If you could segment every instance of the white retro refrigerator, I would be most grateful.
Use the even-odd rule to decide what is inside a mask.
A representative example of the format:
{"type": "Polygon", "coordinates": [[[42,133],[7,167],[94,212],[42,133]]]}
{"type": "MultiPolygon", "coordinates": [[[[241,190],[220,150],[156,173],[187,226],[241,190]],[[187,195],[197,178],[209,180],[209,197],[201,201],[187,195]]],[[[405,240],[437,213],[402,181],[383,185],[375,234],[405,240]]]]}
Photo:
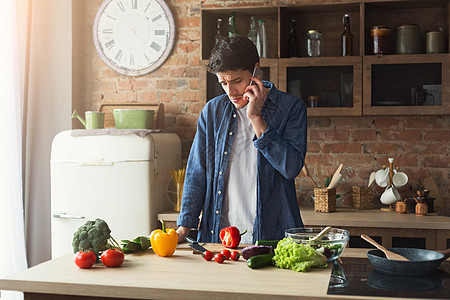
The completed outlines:
{"type": "Polygon", "coordinates": [[[152,230],[158,227],[157,214],[174,207],[167,194],[168,186],[171,180],[170,171],[181,168],[181,141],[175,133],[151,133],[141,137],[135,134],[111,135],[74,136],[70,130],[58,133],[53,140],[51,152],[51,226],[52,254],[53,258],[73,252],[72,247],[73,233],[88,220],[100,218],[107,222],[111,230],[111,234],[118,243],[122,239],[132,239],[141,235],[149,235],[152,230]]]}

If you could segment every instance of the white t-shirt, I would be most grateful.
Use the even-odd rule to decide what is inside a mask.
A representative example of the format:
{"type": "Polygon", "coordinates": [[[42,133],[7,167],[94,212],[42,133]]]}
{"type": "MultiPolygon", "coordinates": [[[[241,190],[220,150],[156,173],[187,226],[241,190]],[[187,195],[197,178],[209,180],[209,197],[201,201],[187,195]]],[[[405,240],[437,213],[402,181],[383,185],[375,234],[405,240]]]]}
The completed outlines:
{"type": "Polygon", "coordinates": [[[236,226],[242,232],[247,229],[247,234],[242,235],[241,244],[252,244],[253,226],[256,214],[257,192],[257,155],[258,151],[254,145],[252,140],[255,134],[254,130],[251,123],[246,114],[247,106],[237,110],[237,132],[233,133],[235,135],[233,144],[231,148],[229,160],[225,174],[225,192],[220,224],[221,228],[228,226],[236,226]]]}

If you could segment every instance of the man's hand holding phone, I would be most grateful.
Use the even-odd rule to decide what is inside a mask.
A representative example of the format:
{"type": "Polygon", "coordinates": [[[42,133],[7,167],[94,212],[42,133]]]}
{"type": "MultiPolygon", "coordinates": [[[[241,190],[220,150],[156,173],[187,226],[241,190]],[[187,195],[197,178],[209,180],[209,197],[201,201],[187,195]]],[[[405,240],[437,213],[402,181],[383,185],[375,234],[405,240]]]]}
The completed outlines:
{"type": "Polygon", "coordinates": [[[267,124],[262,117],[261,110],[266,100],[267,96],[266,90],[261,80],[262,74],[262,69],[255,67],[250,85],[246,89],[243,96],[249,101],[247,111],[247,115],[252,123],[256,134],[259,138],[267,128],[267,124]]]}

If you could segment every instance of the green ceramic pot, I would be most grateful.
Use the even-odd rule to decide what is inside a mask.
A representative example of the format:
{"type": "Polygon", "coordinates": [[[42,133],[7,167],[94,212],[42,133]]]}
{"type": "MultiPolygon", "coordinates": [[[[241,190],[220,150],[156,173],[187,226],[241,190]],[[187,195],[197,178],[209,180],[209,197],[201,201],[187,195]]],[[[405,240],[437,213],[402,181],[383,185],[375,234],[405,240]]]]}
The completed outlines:
{"type": "Polygon", "coordinates": [[[114,109],[113,112],[115,123],[115,129],[151,129],[153,121],[155,111],[151,110],[135,109],[114,109]]]}

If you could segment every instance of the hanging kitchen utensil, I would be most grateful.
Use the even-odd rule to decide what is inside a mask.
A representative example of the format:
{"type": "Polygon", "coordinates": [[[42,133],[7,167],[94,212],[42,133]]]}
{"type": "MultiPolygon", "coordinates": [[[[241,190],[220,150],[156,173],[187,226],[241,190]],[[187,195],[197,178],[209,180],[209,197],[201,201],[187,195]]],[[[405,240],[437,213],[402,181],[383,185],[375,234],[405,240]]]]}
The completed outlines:
{"type": "Polygon", "coordinates": [[[338,179],[338,177],[342,169],[343,165],[342,163],[341,163],[333,175],[331,180],[330,183],[327,188],[330,189],[334,186],[335,183],[338,179]]]}
{"type": "Polygon", "coordinates": [[[409,259],[401,255],[388,250],[386,248],[379,244],[368,236],[364,234],[361,234],[361,238],[362,238],[374,246],[378,249],[382,251],[386,255],[387,259],[391,260],[404,261],[408,261],[409,259]]]}
{"type": "Polygon", "coordinates": [[[317,188],[318,187],[312,176],[310,174],[308,169],[307,168],[306,164],[305,164],[302,169],[303,173],[311,180],[315,188],[317,188]]]}

